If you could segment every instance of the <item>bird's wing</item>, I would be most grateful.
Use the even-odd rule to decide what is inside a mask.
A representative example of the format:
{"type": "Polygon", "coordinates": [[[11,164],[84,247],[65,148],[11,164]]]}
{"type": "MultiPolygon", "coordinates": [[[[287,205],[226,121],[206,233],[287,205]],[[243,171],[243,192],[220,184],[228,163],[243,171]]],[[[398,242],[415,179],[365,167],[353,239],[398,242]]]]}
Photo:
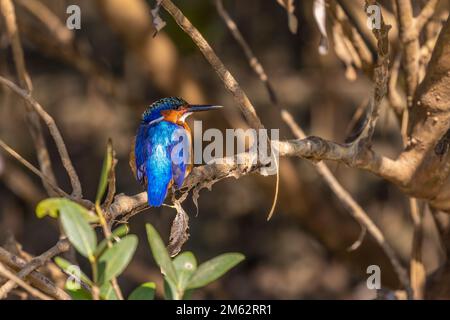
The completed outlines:
{"type": "Polygon", "coordinates": [[[143,125],[139,128],[135,144],[135,154],[136,174],[137,180],[147,188],[148,200],[150,206],[159,206],[163,203],[172,180],[177,187],[181,187],[184,181],[190,161],[191,154],[190,145],[190,135],[183,127],[167,121],[162,121],[153,125],[147,126],[143,125]]]}
{"type": "Polygon", "coordinates": [[[148,139],[148,130],[149,130],[148,126],[140,125],[135,139],[134,140],[134,152],[133,156],[130,156],[130,164],[134,174],[139,183],[146,186],[147,182],[145,174],[146,167],[145,164],[149,152],[148,139]]]}
{"type": "Polygon", "coordinates": [[[177,188],[181,188],[182,185],[186,176],[188,166],[190,165],[191,159],[191,145],[189,133],[184,128],[180,127],[173,133],[172,140],[171,152],[172,170],[172,174],[173,180],[177,188]]]}
{"type": "Polygon", "coordinates": [[[152,147],[151,151],[146,160],[145,165],[145,172],[147,180],[147,192],[149,205],[157,207],[161,206],[165,199],[170,182],[172,178],[172,167],[169,147],[159,144],[152,147]]]}
{"type": "Polygon", "coordinates": [[[138,181],[147,188],[148,202],[150,206],[158,206],[162,205],[173,178],[172,169],[172,159],[171,152],[174,145],[174,136],[176,132],[179,136],[178,130],[179,126],[170,122],[165,121],[161,121],[151,125],[141,125],[136,138],[135,154],[136,174],[138,181]]]}

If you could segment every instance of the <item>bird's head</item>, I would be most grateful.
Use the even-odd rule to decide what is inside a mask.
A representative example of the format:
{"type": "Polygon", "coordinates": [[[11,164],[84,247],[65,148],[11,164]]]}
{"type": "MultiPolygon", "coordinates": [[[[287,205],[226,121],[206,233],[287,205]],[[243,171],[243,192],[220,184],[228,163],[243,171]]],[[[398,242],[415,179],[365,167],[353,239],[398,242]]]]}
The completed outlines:
{"type": "Polygon", "coordinates": [[[183,123],[189,115],[190,115],[194,112],[205,111],[221,108],[223,106],[211,105],[192,105],[188,103],[184,100],[180,98],[174,97],[167,98],[162,98],[151,104],[143,114],[142,117],[142,122],[146,124],[151,124],[163,120],[169,121],[175,123],[183,123]]]}

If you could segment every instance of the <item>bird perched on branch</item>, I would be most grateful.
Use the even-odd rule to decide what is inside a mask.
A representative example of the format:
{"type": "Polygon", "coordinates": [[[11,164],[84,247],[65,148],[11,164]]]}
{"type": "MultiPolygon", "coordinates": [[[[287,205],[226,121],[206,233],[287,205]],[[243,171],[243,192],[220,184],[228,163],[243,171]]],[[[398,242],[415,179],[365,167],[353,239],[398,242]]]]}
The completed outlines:
{"type": "Polygon", "coordinates": [[[210,105],[190,105],[181,98],[171,97],[161,99],[151,104],[142,116],[141,123],[138,129],[130,159],[130,164],[137,181],[146,188],[148,197],[148,205],[155,207],[161,206],[167,194],[167,190],[174,184],[177,188],[181,187],[186,176],[190,173],[193,164],[192,157],[192,137],[191,130],[185,121],[188,116],[195,112],[204,111],[220,108],[222,106],[210,105]]]}

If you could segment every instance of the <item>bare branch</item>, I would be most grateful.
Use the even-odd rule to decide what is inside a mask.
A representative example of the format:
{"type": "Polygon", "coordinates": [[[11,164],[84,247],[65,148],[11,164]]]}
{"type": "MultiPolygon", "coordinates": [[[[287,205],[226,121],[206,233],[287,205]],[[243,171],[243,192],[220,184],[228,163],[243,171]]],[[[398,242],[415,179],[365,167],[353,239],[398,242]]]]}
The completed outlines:
{"type": "MultiPolygon", "coordinates": [[[[23,279],[29,275],[33,271],[47,263],[50,259],[59,254],[68,250],[70,246],[70,242],[65,238],[58,241],[57,244],[42,254],[34,258],[24,267],[17,273],[16,277],[19,279],[23,279]]],[[[9,279],[0,289],[0,299],[5,299],[9,292],[15,288],[19,284],[13,279],[9,279]]]]}
{"type": "Polygon", "coordinates": [[[69,196],[69,195],[53,183],[49,177],[48,177],[40,171],[29,162],[25,159],[13,149],[9,146],[1,139],[0,140],[0,147],[1,147],[23,165],[31,171],[36,175],[38,176],[47,184],[58,194],[62,196],[69,196]]]}
{"type": "Polygon", "coordinates": [[[415,22],[415,26],[418,34],[421,32],[426,24],[431,18],[435,12],[436,9],[439,3],[439,0],[428,0],[426,4],[423,8],[419,15],[416,17],[415,22]]]}
{"type": "MultiPolygon", "coordinates": [[[[0,172],[0,178],[9,190],[10,190],[17,196],[23,200],[30,205],[34,205],[42,199],[43,199],[47,196],[42,190],[41,184],[37,184],[32,177],[29,176],[28,172],[23,170],[17,165],[12,161],[5,161],[5,170],[2,172],[0,172]]],[[[0,158],[2,158],[2,154],[0,151],[0,158]]]]}
{"type": "Polygon", "coordinates": [[[200,33],[183,14],[170,0],[163,0],[162,5],[176,21],[176,22],[186,34],[190,36],[194,42],[214,69],[224,84],[227,89],[231,92],[235,99],[239,102],[239,106],[242,112],[250,126],[256,129],[260,129],[264,128],[258,116],[257,115],[254,107],[245,93],[241,88],[238,83],[232,75],[227,69],[208,43],[200,33]]]}
{"type": "MultiPolygon", "coordinates": [[[[313,164],[319,174],[327,183],[341,202],[355,219],[359,222],[362,227],[367,229],[368,231],[382,248],[390,260],[392,265],[398,276],[400,281],[406,289],[410,288],[408,273],[402,265],[393,248],[389,245],[380,229],[375,224],[364,210],[342,186],[333,175],[328,167],[325,163],[322,162],[313,164]]],[[[282,113],[283,119],[290,128],[294,135],[300,138],[304,138],[305,134],[288,112],[284,111],[282,113]]]]}
{"type": "Polygon", "coordinates": [[[69,44],[73,41],[74,35],[60,20],[50,9],[41,2],[36,0],[17,0],[18,4],[26,9],[42,23],[46,26],[53,36],[61,43],[65,44],[69,44]]]}
{"type": "MultiPolygon", "coordinates": [[[[362,148],[358,143],[345,145],[325,140],[318,137],[309,137],[305,139],[274,142],[278,149],[280,156],[296,156],[316,161],[325,160],[330,160],[343,162],[352,167],[363,168],[394,182],[399,183],[397,162],[380,156],[368,148],[362,148]]],[[[259,128],[261,124],[250,102],[245,94],[206,41],[176,6],[170,0],[165,0],[161,4],[173,17],[180,26],[193,40],[219,75],[226,86],[240,103],[241,111],[247,115],[247,121],[255,127],[259,128]],[[249,109],[246,101],[251,105],[249,109]]],[[[222,159],[221,164],[213,164],[195,168],[185,182],[183,190],[189,190],[207,181],[215,181],[232,176],[236,177],[255,171],[258,167],[247,164],[241,165],[237,159],[251,159],[251,154],[239,154],[233,158],[222,159]]],[[[377,38],[380,58],[378,62],[379,68],[375,73],[375,86],[370,119],[364,138],[372,135],[378,114],[378,107],[387,90],[387,68],[388,62],[387,33],[390,28],[383,23],[381,30],[373,32],[377,38]]],[[[120,216],[130,216],[146,208],[146,197],[145,192],[131,197],[124,195],[117,196],[109,212],[108,219],[116,219],[120,216]]]]}
{"type": "Polygon", "coordinates": [[[4,149],[8,153],[17,160],[28,169],[43,180],[53,190],[55,194],[65,197],[82,205],[89,209],[93,209],[94,206],[92,202],[86,199],[82,199],[73,197],[73,196],[68,194],[63,190],[56,185],[44,174],[40,171],[8,145],[0,138],[0,147],[4,149]]]}
{"type": "MultiPolygon", "coordinates": [[[[33,286],[37,288],[46,294],[51,296],[59,300],[71,300],[70,296],[63,290],[59,288],[49,279],[36,271],[34,271],[29,274],[27,278],[33,286]]],[[[0,261],[9,267],[13,269],[18,270],[22,269],[28,264],[25,260],[20,257],[15,255],[0,247],[0,261]]]]}
{"type": "MultiPolygon", "coordinates": [[[[6,28],[11,43],[16,70],[21,86],[29,91],[32,91],[32,86],[31,81],[26,69],[20,38],[15,15],[14,7],[11,0],[1,0],[0,5],[0,11],[5,20],[6,28]]],[[[29,104],[25,104],[27,112],[27,120],[29,129],[37,152],[37,156],[41,169],[50,180],[56,185],[56,179],[53,172],[51,162],[42,130],[41,124],[36,113],[29,104]]],[[[43,180],[43,184],[50,196],[54,194],[52,190],[43,180]]]]}
{"type": "Polygon", "coordinates": [[[408,146],[398,159],[404,166],[404,188],[407,193],[417,198],[430,199],[433,207],[445,211],[449,210],[447,190],[450,167],[446,166],[450,156],[448,152],[439,152],[439,146],[444,146],[448,143],[447,133],[450,127],[450,110],[447,98],[450,96],[450,68],[448,61],[450,54],[450,18],[448,18],[441,30],[424,79],[418,88],[410,114],[408,128],[409,141],[408,146]]]}
{"type": "Polygon", "coordinates": [[[408,107],[412,106],[414,96],[418,83],[418,70],[420,46],[418,38],[418,33],[415,27],[415,22],[413,16],[413,10],[411,0],[396,0],[399,25],[399,31],[402,44],[404,69],[406,74],[407,100],[408,107]]]}
{"type": "MultiPolygon", "coordinates": [[[[313,164],[319,174],[326,182],[338,198],[344,205],[350,213],[361,225],[364,231],[366,228],[383,249],[389,258],[403,285],[408,289],[410,286],[407,271],[403,266],[392,248],[386,241],[381,231],[371,220],[365,211],[361,208],[347,191],[342,187],[324,162],[314,163],[313,164]]],[[[236,25],[223,7],[221,0],[216,0],[216,4],[219,12],[238,43],[241,45],[252,67],[263,83],[269,83],[268,78],[263,68],[259,63],[245,40],[240,33],[236,25]]],[[[282,117],[296,137],[299,139],[306,139],[305,135],[303,131],[294,120],[290,113],[286,110],[282,110],[282,117]]],[[[267,86],[270,97],[275,96],[275,92],[270,92],[271,87],[267,86]]],[[[382,62],[386,68],[387,62],[383,61],[382,62]]],[[[380,85],[386,85],[384,82],[380,85]]]]}
{"type": "Polygon", "coordinates": [[[71,183],[73,196],[77,198],[81,198],[82,196],[81,185],[77,174],[70,158],[65,144],[61,134],[54,120],[34,98],[26,91],[20,88],[12,82],[5,78],[0,76],[0,82],[6,86],[27,102],[36,112],[42,119],[48,127],[51,135],[53,138],[57,147],[61,160],[66,171],[69,176],[71,183]]]}
{"type": "Polygon", "coordinates": [[[7,31],[10,38],[13,53],[13,57],[19,79],[21,85],[28,91],[32,91],[32,84],[28,73],[26,69],[23,51],[17,26],[15,12],[14,7],[11,0],[1,0],[0,5],[1,11],[5,19],[7,31]]]}
{"type": "MultiPolygon", "coordinates": [[[[400,53],[398,53],[395,58],[391,70],[391,75],[389,79],[388,86],[388,97],[390,105],[393,109],[397,116],[401,116],[404,111],[405,107],[403,104],[403,100],[399,92],[397,87],[401,62],[401,57],[402,57],[400,53]]],[[[403,131],[402,133],[406,142],[406,130],[403,134],[403,131]]]]}
{"type": "Polygon", "coordinates": [[[419,208],[418,200],[414,198],[410,198],[409,203],[410,203],[411,215],[413,221],[414,229],[412,244],[411,256],[410,263],[410,277],[411,285],[413,292],[413,299],[420,300],[424,299],[425,288],[426,284],[426,273],[424,263],[422,257],[422,250],[424,226],[424,208],[419,208]]]}
{"type": "MultiPolygon", "coordinates": [[[[42,300],[53,300],[53,299],[45,294],[34,288],[22,280],[9,270],[1,263],[0,264],[0,275],[1,275],[6,278],[25,289],[27,291],[32,295],[42,300]]],[[[0,288],[0,296],[2,296],[3,295],[2,288],[0,288]]]]}
{"type": "Polygon", "coordinates": [[[234,38],[242,48],[248,60],[250,65],[259,78],[264,84],[268,92],[270,99],[273,104],[278,105],[278,99],[272,85],[269,80],[267,75],[263,67],[242,35],[237,26],[224,7],[222,0],[215,0],[216,6],[218,12],[224,21],[234,38]]]}

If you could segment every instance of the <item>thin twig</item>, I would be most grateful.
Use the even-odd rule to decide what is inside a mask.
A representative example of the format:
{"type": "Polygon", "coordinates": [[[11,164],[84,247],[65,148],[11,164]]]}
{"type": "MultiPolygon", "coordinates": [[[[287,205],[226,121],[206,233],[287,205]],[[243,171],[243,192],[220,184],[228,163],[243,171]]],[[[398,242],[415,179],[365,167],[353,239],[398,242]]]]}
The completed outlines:
{"type": "Polygon", "coordinates": [[[48,177],[29,162],[8,145],[0,138],[0,147],[4,149],[4,150],[32,172],[39,177],[53,190],[55,194],[60,196],[65,197],[82,205],[86,207],[87,209],[92,210],[94,209],[94,204],[90,201],[86,199],[75,198],[74,196],[70,195],[53,183],[48,177]]]}
{"type": "MultiPolygon", "coordinates": [[[[387,242],[382,232],[374,223],[367,214],[352,197],[339,183],[326,165],[322,162],[315,164],[313,163],[318,172],[327,183],[341,201],[347,208],[350,213],[372,236],[383,249],[390,260],[403,286],[407,289],[410,288],[407,270],[402,265],[394,250],[387,242]]],[[[282,117],[291,129],[292,132],[299,138],[304,137],[304,133],[288,112],[284,111],[282,117]]]]}
{"type": "MultiPolygon", "coordinates": [[[[404,110],[406,109],[403,104],[403,100],[399,92],[397,87],[402,56],[399,51],[396,56],[392,65],[391,70],[390,76],[388,84],[388,98],[390,105],[394,111],[398,116],[403,114],[404,110]]],[[[406,136],[406,132],[405,131],[404,141],[406,136]]]]}
{"type": "MultiPolygon", "coordinates": [[[[29,176],[27,172],[24,171],[17,165],[12,161],[7,161],[5,165],[5,170],[0,174],[0,178],[8,189],[10,189],[12,192],[31,206],[33,206],[41,200],[48,196],[41,190],[41,184],[37,184],[32,177],[29,176]]],[[[0,159],[2,156],[2,152],[0,152],[0,159]]]]}
{"type": "MultiPolygon", "coordinates": [[[[386,241],[381,231],[372,221],[367,214],[337,180],[324,162],[314,163],[313,164],[319,174],[326,182],[338,198],[343,204],[354,218],[359,222],[363,231],[362,236],[367,229],[383,249],[389,258],[402,283],[405,287],[409,287],[408,277],[406,269],[402,266],[394,251],[386,241]]],[[[263,82],[269,83],[267,75],[264,70],[263,66],[259,63],[246,41],[239,31],[236,25],[224,8],[221,0],[216,0],[217,8],[219,12],[237,41],[243,49],[251,66],[263,82]],[[258,64],[251,63],[256,61],[258,64]]],[[[294,135],[299,139],[305,139],[306,136],[301,127],[295,121],[291,114],[286,110],[282,110],[281,113],[282,118],[289,127],[294,135]]],[[[353,247],[353,249],[361,243],[361,236],[353,247]]],[[[272,94],[276,97],[276,92],[272,94]]]]}
{"type": "MultiPolygon", "coordinates": [[[[336,0],[337,4],[341,7],[347,18],[351,24],[356,30],[362,39],[367,48],[370,52],[372,58],[375,59],[376,55],[376,44],[373,39],[367,31],[367,28],[364,20],[358,18],[352,8],[354,1],[352,0],[336,0]]],[[[355,9],[358,10],[358,8],[355,9]]]]}
{"type": "Polygon", "coordinates": [[[278,105],[278,99],[272,85],[269,80],[267,75],[263,67],[244,38],[237,26],[224,7],[222,0],[215,0],[217,10],[220,15],[234,38],[242,48],[253,71],[257,74],[259,78],[264,84],[266,88],[269,95],[270,99],[273,104],[278,105]]]}
{"type": "MultiPolygon", "coordinates": [[[[49,279],[47,277],[36,271],[34,271],[29,274],[28,279],[32,285],[47,294],[59,300],[71,300],[70,296],[63,290],[58,287],[49,279]]],[[[0,247],[0,261],[9,267],[15,270],[19,270],[23,268],[27,265],[27,261],[20,257],[11,253],[4,249],[5,248],[0,247]]]]}
{"type": "Polygon", "coordinates": [[[32,84],[28,73],[26,69],[23,50],[20,40],[16,19],[14,7],[11,0],[1,0],[0,4],[0,8],[3,15],[5,19],[6,28],[11,41],[11,44],[13,53],[13,57],[18,76],[20,83],[27,91],[32,92],[32,84]]]}
{"type": "Polygon", "coordinates": [[[437,7],[439,3],[439,0],[428,0],[426,4],[418,15],[415,20],[415,26],[418,34],[421,32],[426,24],[431,18],[435,12],[437,7]]]}
{"type": "MultiPolygon", "coordinates": [[[[16,71],[20,85],[28,91],[31,92],[32,88],[32,84],[26,68],[23,52],[16,20],[14,7],[11,0],[1,0],[0,5],[0,11],[4,18],[7,32],[11,44],[16,71]]],[[[37,156],[41,170],[55,185],[56,183],[56,179],[53,171],[51,162],[44,137],[42,127],[37,114],[29,104],[25,103],[27,114],[26,118],[28,126],[37,154],[37,156]]],[[[43,180],[43,184],[49,195],[53,195],[52,189],[43,180]]]]}
{"type": "MultiPolygon", "coordinates": [[[[52,298],[36,289],[31,286],[18,277],[4,266],[0,261],[0,274],[4,277],[6,278],[25,289],[27,291],[32,295],[42,300],[53,300],[52,298]]],[[[2,288],[0,288],[0,296],[4,295],[1,291],[2,288]]]]}
{"type": "MultiPolygon", "coordinates": [[[[17,273],[16,278],[23,279],[29,275],[33,271],[47,263],[50,259],[59,254],[68,250],[70,246],[70,244],[68,240],[64,238],[59,240],[56,245],[51,248],[42,254],[34,258],[24,267],[17,273]]],[[[18,284],[15,280],[11,279],[0,288],[0,299],[4,299],[10,291],[14,289],[18,284]]]]}
{"type": "Polygon", "coordinates": [[[411,0],[396,0],[398,20],[399,22],[399,29],[400,39],[402,43],[403,61],[406,77],[407,99],[407,103],[408,107],[412,107],[413,99],[418,83],[418,74],[419,58],[420,46],[418,38],[418,33],[415,27],[415,21],[413,15],[413,10],[411,0]]]}
{"type": "Polygon", "coordinates": [[[72,188],[72,193],[74,197],[78,198],[82,197],[81,185],[77,174],[73,166],[72,162],[70,158],[65,144],[61,134],[54,120],[34,98],[26,91],[22,89],[15,84],[9,80],[5,78],[0,76],[0,82],[6,86],[27,102],[37,113],[48,127],[51,135],[53,138],[57,147],[61,160],[66,171],[69,176],[71,182],[72,188]]]}
{"type": "Polygon", "coordinates": [[[448,214],[444,213],[442,213],[438,210],[432,207],[429,207],[432,216],[437,230],[439,240],[444,256],[444,261],[447,261],[450,256],[450,230],[448,220],[448,214]],[[443,217],[447,219],[447,223],[441,219],[443,217]],[[439,215],[442,214],[442,217],[439,215]]]}
{"type": "Polygon", "coordinates": [[[426,284],[426,273],[424,264],[422,260],[423,232],[424,216],[424,212],[423,208],[419,208],[418,200],[414,198],[410,198],[409,200],[411,212],[411,216],[413,221],[414,228],[410,263],[410,279],[413,296],[414,300],[420,300],[424,299],[425,288],[426,284]]]}
{"type": "MultiPolygon", "coordinates": [[[[238,27],[224,7],[222,0],[216,0],[216,6],[219,13],[237,42],[243,50],[246,56],[250,66],[258,76],[261,81],[265,84],[271,101],[275,106],[279,107],[277,95],[271,84],[262,64],[257,59],[250,46],[240,32],[238,27]]],[[[306,138],[301,128],[296,123],[296,129],[291,128],[297,138],[302,139],[306,138]]],[[[281,113],[283,120],[287,122],[289,120],[293,121],[293,118],[287,110],[282,109],[281,113]]],[[[346,197],[342,197],[341,194],[336,193],[339,199],[343,201],[346,208],[352,209],[352,205],[346,202],[346,197]]],[[[364,234],[365,227],[362,225],[363,231],[361,234],[364,234]]],[[[335,188],[330,185],[331,189],[335,192],[335,188]]],[[[334,181],[339,185],[335,178],[334,181]]],[[[324,179],[328,183],[328,179],[324,179]]],[[[356,249],[356,245],[352,248],[356,249]]],[[[361,241],[356,242],[361,244],[361,241]]],[[[330,171],[327,172],[332,175],[330,171]]]]}
{"type": "Polygon", "coordinates": [[[233,76],[227,69],[211,47],[201,34],[175,5],[169,0],[163,0],[162,5],[166,11],[170,14],[185,33],[191,37],[191,38],[214,69],[225,86],[239,103],[239,106],[241,111],[252,128],[257,129],[263,129],[264,127],[257,115],[254,107],[247,96],[233,76]]]}
{"type": "MultiPolygon", "coordinates": [[[[233,96],[238,103],[240,109],[250,126],[255,129],[264,129],[263,125],[247,95],[241,88],[239,84],[232,75],[201,34],[184,15],[170,0],[162,0],[161,4],[169,13],[184,32],[190,36],[193,41],[216,72],[226,88],[230,91],[233,96]]],[[[278,160],[274,152],[271,152],[271,158],[274,162],[276,169],[276,180],[274,198],[268,216],[267,220],[270,220],[275,210],[278,198],[280,178],[279,175],[279,167],[278,160]]],[[[273,147],[269,137],[267,141],[270,147],[273,147]]]]}
{"type": "Polygon", "coordinates": [[[69,195],[52,182],[52,180],[25,159],[1,139],[0,140],[0,147],[2,148],[18,161],[40,178],[54,190],[52,191],[54,191],[61,196],[69,196],[69,195]]]}
{"type": "Polygon", "coordinates": [[[53,36],[57,39],[59,43],[66,44],[70,44],[75,36],[58,17],[54,12],[41,2],[36,0],[16,0],[19,5],[23,7],[39,20],[42,24],[46,26],[53,36]]]}

